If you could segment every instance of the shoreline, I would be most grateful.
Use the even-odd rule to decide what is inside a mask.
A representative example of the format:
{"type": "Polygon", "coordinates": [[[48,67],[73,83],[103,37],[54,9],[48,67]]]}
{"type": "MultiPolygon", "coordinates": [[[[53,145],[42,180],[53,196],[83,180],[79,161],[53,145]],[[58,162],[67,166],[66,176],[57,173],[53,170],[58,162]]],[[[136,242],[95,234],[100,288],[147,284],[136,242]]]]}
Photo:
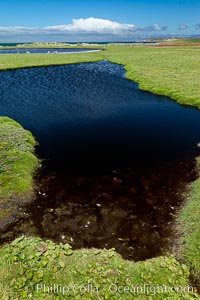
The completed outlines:
{"type": "MultiPolygon", "coordinates": [[[[10,51],[15,49],[5,49],[7,50],[0,49],[0,55],[20,55],[18,54],[32,55],[32,54],[36,55],[41,54],[39,55],[60,54],[81,54],[88,53],[99,52],[103,51],[103,49],[99,49],[89,50],[85,49],[84,51],[73,51],[59,52],[59,50],[61,50],[65,49],[65,48],[55,48],[55,50],[51,52],[49,51],[45,53],[35,53],[29,52],[35,48],[20,48],[20,50],[27,50],[27,52],[9,53],[2,53],[2,51],[10,51]]],[[[47,50],[51,50],[54,48],[45,48],[47,50]]],[[[36,48],[43,50],[44,48],[36,48]]],[[[65,50],[70,49],[71,51],[71,48],[66,48],[67,49],[65,50]]],[[[83,49],[82,47],[81,49],[83,49]]]]}

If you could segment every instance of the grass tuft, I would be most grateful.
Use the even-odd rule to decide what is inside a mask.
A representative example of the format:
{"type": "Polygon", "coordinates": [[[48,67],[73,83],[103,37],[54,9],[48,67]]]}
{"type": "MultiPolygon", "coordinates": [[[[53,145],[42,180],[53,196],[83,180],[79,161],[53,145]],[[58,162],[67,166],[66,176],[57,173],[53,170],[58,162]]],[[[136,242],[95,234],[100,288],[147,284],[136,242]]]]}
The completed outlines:
{"type": "Polygon", "coordinates": [[[0,258],[2,262],[0,266],[0,293],[1,299],[24,299],[89,299],[150,299],[195,299],[197,296],[188,283],[189,272],[187,267],[179,263],[171,256],[161,257],[141,262],[136,263],[124,260],[112,249],[108,250],[84,249],[73,251],[68,244],[62,245],[57,245],[50,241],[44,241],[38,238],[21,236],[10,244],[0,248],[0,258]]]}
{"type": "Polygon", "coordinates": [[[25,130],[16,122],[6,117],[0,117],[0,226],[12,215],[12,211],[15,211],[18,205],[22,204],[22,198],[24,202],[30,199],[33,193],[33,178],[32,180],[33,173],[38,164],[38,161],[34,154],[35,141],[31,133],[25,130]]]}

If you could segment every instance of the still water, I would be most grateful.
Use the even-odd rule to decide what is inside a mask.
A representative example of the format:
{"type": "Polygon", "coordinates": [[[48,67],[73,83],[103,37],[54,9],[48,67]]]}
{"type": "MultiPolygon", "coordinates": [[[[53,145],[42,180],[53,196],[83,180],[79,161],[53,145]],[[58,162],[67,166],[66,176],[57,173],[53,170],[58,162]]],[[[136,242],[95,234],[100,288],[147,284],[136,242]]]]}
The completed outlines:
{"type": "Polygon", "coordinates": [[[156,256],[165,252],[173,243],[173,223],[174,217],[183,200],[183,193],[188,183],[195,179],[194,158],[198,153],[197,145],[200,141],[200,112],[195,109],[181,106],[165,97],[158,96],[139,90],[137,84],[124,78],[125,72],[122,66],[104,61],[94,63],[85,63],[73,65],[31,68],[0,72],[0,115],[6,115],[16,120],[33,133],[38,142],[37,153],[43,160],[43,166],[35,176],[37,187],[37,200],[24,209],[21,217],[14,226],[7,229],[13,237],[21,233],[34,234],[60,242],[69,242],[74,248],[89,247],[113,247],[126,258],[137,260],[156,256]]]}
{"type": "Polygon", "coordinates": [[[56,54],[63,53],[61,54],[72,53],[80,53],[93,52],[100,51],[100,50],[81,48],[24,48],[6,49],[1,49],[0,47],[0,54],[47,54],[54,53],[52,54],[58,53],[56,54]]]}

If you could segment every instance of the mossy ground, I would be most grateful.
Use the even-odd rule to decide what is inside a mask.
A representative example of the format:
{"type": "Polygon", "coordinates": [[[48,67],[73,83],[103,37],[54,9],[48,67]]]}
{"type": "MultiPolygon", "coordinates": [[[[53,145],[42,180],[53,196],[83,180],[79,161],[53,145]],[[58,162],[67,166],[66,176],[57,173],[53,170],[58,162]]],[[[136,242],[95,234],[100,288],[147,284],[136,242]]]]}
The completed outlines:
{"type": "Polygon", "coordinates": [[[6,117],[0,117],[0,226],[6,222],[13,214],[13,213],[22,202],[27,202],[31,197],[33,193],[33,181],[32,176],[35,169],[38,163],[37,158],[33,155],[34,151],[35,141],[31,133],[25,130],[16,122],[6,117]]]}
{"type": "Polygon", "coordinates": [[[189,285],[188,281],[189,271],[187,267],[178,263],[172,256],[161,257],[141,262],[134,263],[129,261],[124,260],[112,249],[108,250],[84,249],[73,252],[68,244],[62,245],[57,245],[50,241],[45,242],[38,238],[31,238],[22,236],[10,244],[5,246],[0,249],[0,257],[1,261],[0,270],[0,291],[1,299],[81,299],[149,299],[193,299],[198,297],[189,285]]]}
{"type": "Polygon", "coordinates": [[[178,224],[178,231],[180,236],[179,245],[180,243],[179,250],[179,254],[178,254],[182,261],[184,261],[190,269],[192,279],[200,292],[200,177],[196,181],[191,184],[190,188],[190,192],[187,197],[180,213],[177,218],[178,224]]]}
{"type": "MultiPolygon", "coordinates": [[[[70,248],[56,245],[33,238],[23,238],[0,249],[1,263],[0,267],[1,285],[1,299],[26,299],[29,295],[33,299],[66,299],[66,297],[74,299],[112,299],[191,299],[197,296],[191,293],[177,293],[173,292],[165,293],[134,295],[128,292],[112,294],[103,288],[104,285],[117,284],[123,287],[131,285],[137,286],[148,285],[187,286],[189,274],[188,267],[199,285],[200,263],[200,181],[199,179],[191,185],[191,192],[178,218],[179,228],[181,235],[181,247],[179,256],[187,267],[181,265],[171,256],[157,258],[143,262],[134,263],[124,260],[112,250],[82,250],[71,252],[70,248]],[[68,286],[72,284],[85,285],[90,278],[99,288],[100,294],[80,293],[66,296],[48,294],[41,290],[37,293],[35,287],[36,283],[49,285],[56,284],[68,286]]],[[[56,65],[72,63],[96,61],[106,59],[125,66],[127,78],[137,81],[141,89],[168,96],[182,104],[200,107],[200,74],[199,70],[200,56],[199,48],[190,46],[186,47],[157,48],[149,47],[107,46],[106,51],[94,53],[59,55],[55,54],[47,55],[0,55],[0,69],[3,70],[24,67],[47,65],[56,65]]],[[[0,196],[1,200],[10,199],[11,194],[21,195],[31,190],[32,182],[32,174],[37,162],[33,154],[34,142],[32,136],[12,120],[5,118],[0,118],[0,125],[0,156],[0,181],[1,187],[0,196]]]]}

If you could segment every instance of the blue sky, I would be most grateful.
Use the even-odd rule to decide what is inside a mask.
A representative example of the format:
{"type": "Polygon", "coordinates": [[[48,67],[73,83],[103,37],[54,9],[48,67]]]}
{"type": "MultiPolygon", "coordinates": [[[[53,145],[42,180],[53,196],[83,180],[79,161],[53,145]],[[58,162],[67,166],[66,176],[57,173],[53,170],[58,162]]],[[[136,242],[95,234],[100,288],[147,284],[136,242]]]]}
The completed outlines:
{"type": "Polygon", "coordinates": [[[164,1],[154,0],[95,0],[73,0],[69,1],[65,0],[17,0],[0,0],[0,41],[35,41],[39,40],[54,41],[95,41],[118,40],[131,40],[153,36],[178,35],[195,35],[200,34],[200,0],[168,0],[164,1]]]}

